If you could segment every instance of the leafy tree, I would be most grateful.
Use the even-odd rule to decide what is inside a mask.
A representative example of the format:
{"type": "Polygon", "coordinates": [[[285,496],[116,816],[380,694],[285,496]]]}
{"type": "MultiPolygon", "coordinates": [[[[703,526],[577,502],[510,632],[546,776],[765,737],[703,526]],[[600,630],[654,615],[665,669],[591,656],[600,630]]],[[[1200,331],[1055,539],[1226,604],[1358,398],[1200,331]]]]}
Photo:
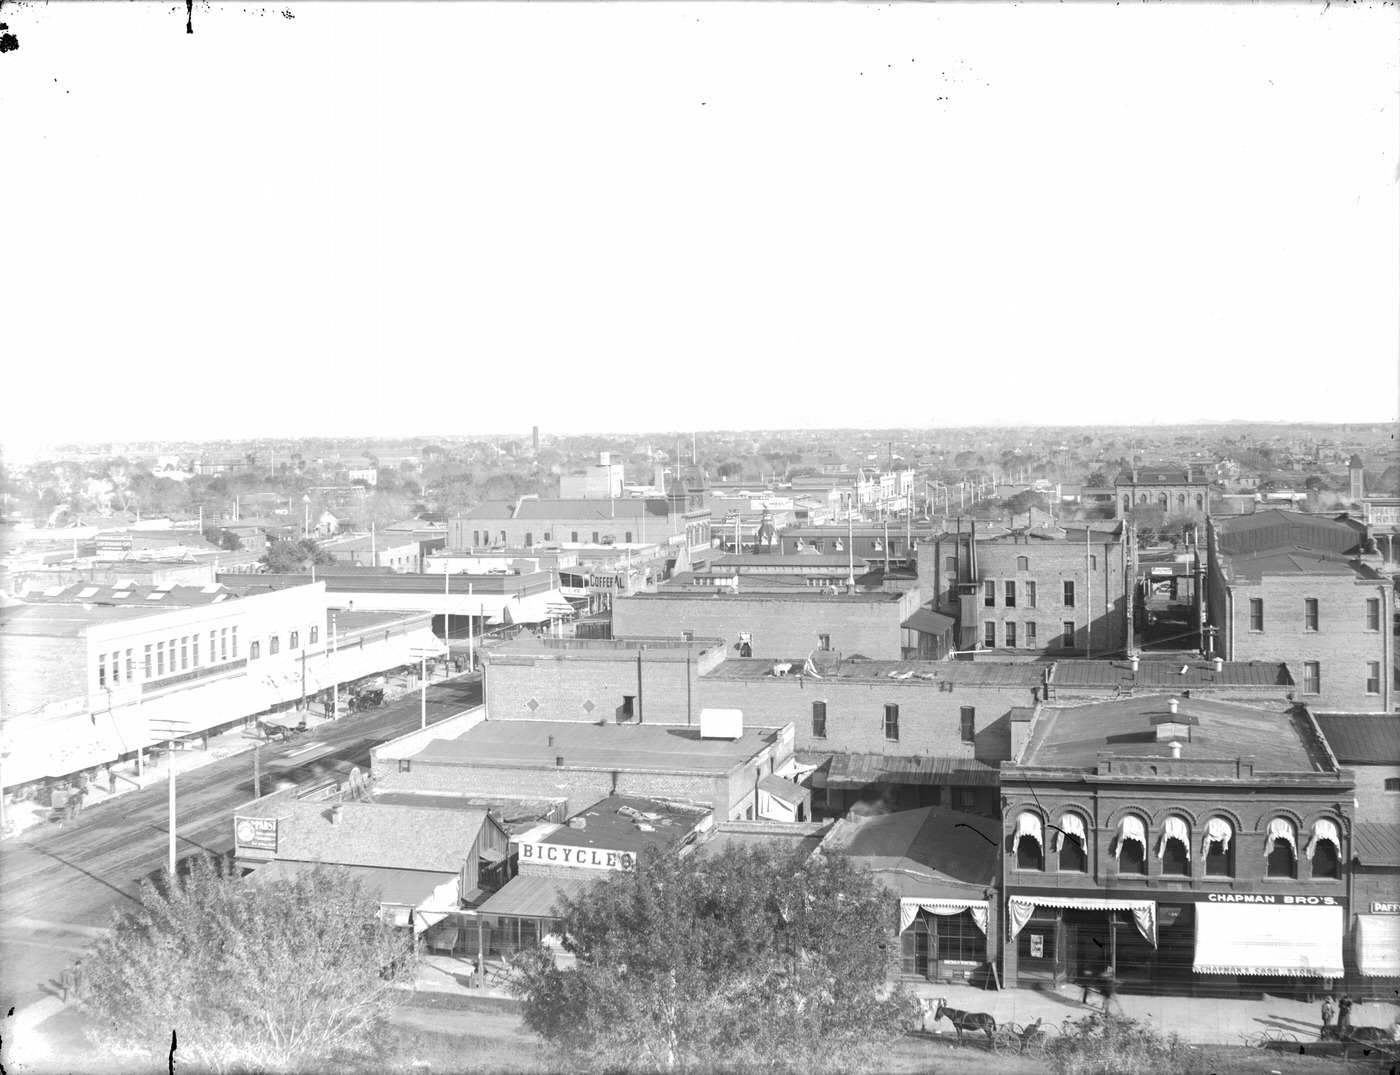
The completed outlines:
{"type": "Polygon", "coordinates": [[[1160,507],[1154,505],[1146,504],[1136,506],[1127,513],[1127,518],[1135,530],[1138,540],[1145,544],[1155,544],[1164,524],[1164,514],[1160,507]]]}
{"type": "Polygon", "coordinates": [[[917,1004],[903,987],[890,988],[897,900],[842,855],[807,858],[800,853],[766,849],[728,849],[712,857],[648,852],[635,872],[614,874],[576,899],[563,899],[564,948],[576,957],[576,965],[560,970],[547,948],[523,954],[519,985],[526,1025],[565,1050],[579,1068],[685,1072],[711,1068],[792,1071],[857,1070],[879,1055],[876,1046],[903,1033],[917,1004]]]}
{"type": "Polygon", "coordinates": [[[1049,508],[1043,494],[1032,490],[1026,490],[1014,495],[1005,501],[1005,506],[1013,516],[1026,514],[1035,508],[1048,512],[1049,508]]]}
{"type": "Polygon", "coordinates": [[[1093,487],[1106,487],[1109,479],[1103,470],[1095,470],[1088,475],[1083,484],[1093,487]]]}
{"type": "Polygon", "coordinates": [[[87,1007],[97,1024],[94,1035],[102,1046],[167,1055],[175,1028],[180,1052],[200,1071],[333,1071],[344,1054],[373,1047],[391,1010],[406,993],[397,983],[412,980],[420,956],[412,941],[380,918],[378,900],[342,868],[321,866],[299,876],[258,884],[242,879],[210,857],[194,858],[190,872],[165,892],[149,881],[143,884],[139,906],[116,913],[111,931],[96,943],[85,963],[91,984],[87,1007]]]}
{"type": "Polygon", "coordinates": [[[305,570],[312,563],[319,565],[334,563],[335,559],[330,553],[322,549],[313,539],[305,538],[297,541],[279,540],[270,544],[260,562],[273,573],[293,573],[305,570]]]}

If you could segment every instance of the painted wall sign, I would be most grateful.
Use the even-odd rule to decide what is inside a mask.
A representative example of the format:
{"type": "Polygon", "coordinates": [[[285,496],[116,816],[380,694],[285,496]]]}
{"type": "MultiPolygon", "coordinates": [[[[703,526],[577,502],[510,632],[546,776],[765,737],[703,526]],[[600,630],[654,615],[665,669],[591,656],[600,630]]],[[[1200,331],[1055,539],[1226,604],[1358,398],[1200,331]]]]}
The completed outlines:
{"type": "Polygon", "coordinates": [[[634,869],[636,858],[635,853],[537,842],[520,842],[519,847],[519,862],[569,866],[607,870],[628,871],[634,869]]]}
{"type": "Polygon", "coordinates": [[[1239,903],[1320,906],[1342,906],[1343,900],[1329,896],[1310,896],[1236,893],[1209,893],[1206,901],[1214,903],[1239,903]]]}
{"type": "Polygon", "coordinates": [[[1377,902],[1373,901],[1370,906],[1372,914],[1400,914],[1400,903],[1394,902],[1377,902]]]}
{"type": "Polygon", "coordinates": [[[240,847],[269,850],[275,852],[278,847],[278,823],[276,818],[258,817],[235,817],[235,832],[236,842],[240,847]]]}

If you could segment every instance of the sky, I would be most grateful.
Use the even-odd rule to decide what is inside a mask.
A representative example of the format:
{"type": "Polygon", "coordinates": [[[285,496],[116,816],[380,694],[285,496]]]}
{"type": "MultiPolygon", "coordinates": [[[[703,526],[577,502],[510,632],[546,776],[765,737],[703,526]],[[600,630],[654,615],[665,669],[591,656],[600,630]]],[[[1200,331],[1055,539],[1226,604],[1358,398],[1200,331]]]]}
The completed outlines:
{"type": "Polygon", "coordinates": [[[1396,5],[374,3],[196,4],[189,36],[183,3],[8,4],[0,13],[20,47],[0,55],[5,171],[0,257],[0,343],[9,391],[0,443],[348,435],[406,436],[695,429],[1162,423],[1203,419],[1394,421],[1400,389],[1400,85],[1396,5]]]}

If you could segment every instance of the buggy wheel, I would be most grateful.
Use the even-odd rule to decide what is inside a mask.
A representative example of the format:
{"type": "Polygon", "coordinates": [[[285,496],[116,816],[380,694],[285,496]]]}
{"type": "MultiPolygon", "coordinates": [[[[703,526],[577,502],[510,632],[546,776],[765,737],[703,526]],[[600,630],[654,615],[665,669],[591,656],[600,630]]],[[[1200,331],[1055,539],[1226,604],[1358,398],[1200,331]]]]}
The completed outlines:
{"type": "Polygon", "coordinates": [[[1276,1034],[1274,1040],[1284,1043],[1297,1044],[1299,1040],[1295,1034],[1286,1031],[1276,1034]]]}
{"type": "Polygon", "coordinates": [[[1257,1031],[1245,1036],[1244,1043],[1246,1047],[1253,1048],[1263,1048],[1268,1040],[1267,1034],[1257,1031]]]}
{"type": "Polygon", "coordinates": [[[1004,1056],[1015,1056],[1021,1052],[1021,1040],[1018,1034],[1008,1026],[1003,1026],[997,1030],[993,1039],[992,1045],[997,1054],[1004,1056]]]}
{"type": "Polygon", "coordinates": [[[1051,1036],[1043,1030],[1037,1030],[1031,1034],[1025,1045],[1025,1051],[1034,1058],[1042,1061],[1046,1059],[1049,1042],[1051,1036]]]}

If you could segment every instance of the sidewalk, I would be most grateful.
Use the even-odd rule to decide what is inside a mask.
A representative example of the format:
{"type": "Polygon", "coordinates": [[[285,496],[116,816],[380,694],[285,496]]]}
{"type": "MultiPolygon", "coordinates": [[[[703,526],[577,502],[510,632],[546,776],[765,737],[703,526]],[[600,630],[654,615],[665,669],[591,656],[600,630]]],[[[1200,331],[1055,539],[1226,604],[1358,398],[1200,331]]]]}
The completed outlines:
{"type": "MultiPolygon", "coordinates": [[[[234,755],[249,752],[258,744],[273,745],[278,740],[264,740],[256,735],[256,725],[252,724],[208,737],[207,750],[197,736],[192,736],[179,746],[174,755],[174,771],[179,775],[234,755]]],[[[106,766],[116,777],[112,791],[102,776],[89,784],[83,809],[87,810],[110,799],[162,783],[169,778],[170,766],[164,743],[159,745],[161,754],[158,760],[152,760],[148,747],[146,761],[139,776],[135,759],[106,766]]],[[[0,837],[7,840],[25,830],[49,821],[51,812],[46,799],[5,803],[6,830],[0,837]]],[[[276,714],[276,722],[291,720],[294,716],[303,717],[309,732],[334,721],[321,715],[318,709],[309,708],[299,715],[289,712],[276,714]]],[[[429,686],[438,686],[450,680],[469,678],[469,673],[440,675],[430,677],[429,686]]],[[[399,694],[416,693],[417,688],[399,694]]]]}
{"type": "MultiPolygon", "coordinates": [[[[1270,996],[1260,1000],[1208,997],[1121,995],[1115,997],[1114,1013],[1121,1007],[1124,1015],[1148,1022],[1164,1033],[1175,1033],[1191,1044],[1242,1045],[1247,1034],[1271,1029],[1296,1035],[1300,1043],[1316,1042],[1320,1025],[1320,1005],[1270,996]]],[[[999,1023],[1014,1022],[1024,1025],[1038,1018],[1058,1026],[1065,1018],[1078,1018],[1102,1008],[1102,995],[1092,994],[1091,1007],[1080,1005],[1081,987],[1052,990],[1011,989],[998,992],[959,985],[919,982],[913,988],[921,998],[944,998],[952,1008],[991,1014],[999,1023]]],[[[1351,1025],[1389,1027],[1397,1014],[1397,1004],[1373,1002],[1354,1006],[1351,1025]]],[[[934,1025],[931,1010],[925,1026],[929,1030],[952,1031],[946,1019],[934,1025]]]]}

